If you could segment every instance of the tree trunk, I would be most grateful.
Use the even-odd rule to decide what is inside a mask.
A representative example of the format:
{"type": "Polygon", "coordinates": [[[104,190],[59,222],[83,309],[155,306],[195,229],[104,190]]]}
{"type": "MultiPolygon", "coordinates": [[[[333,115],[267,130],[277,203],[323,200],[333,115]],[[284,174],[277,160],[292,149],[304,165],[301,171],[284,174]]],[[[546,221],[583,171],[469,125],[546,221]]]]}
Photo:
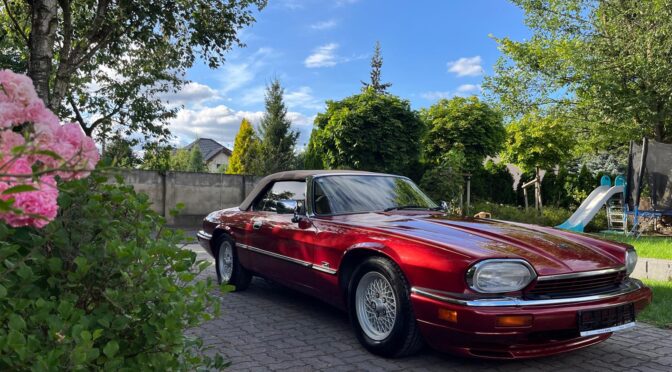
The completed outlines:
{"type": "Polygon", "coordinates": [[[541,212],[543,207],[542,205],[541,188],[541,183],[540,170],[537,166],[535,170],[536,174],[536,183],[535,188],[537,200],[537,208],[539,212],[541,212]]]}
{"type": "Polygon", "coordinates": [[[32,79],[38,95],[44,101],[47,106],[51,107],[49,83],[53,60],[54,48],[54,40],[56,33],[58,23],[57,14],[57,0],[34,0],[30,2],[31,6],[31,30],[29,40],[29,53],[28,76],[32,79]]]}

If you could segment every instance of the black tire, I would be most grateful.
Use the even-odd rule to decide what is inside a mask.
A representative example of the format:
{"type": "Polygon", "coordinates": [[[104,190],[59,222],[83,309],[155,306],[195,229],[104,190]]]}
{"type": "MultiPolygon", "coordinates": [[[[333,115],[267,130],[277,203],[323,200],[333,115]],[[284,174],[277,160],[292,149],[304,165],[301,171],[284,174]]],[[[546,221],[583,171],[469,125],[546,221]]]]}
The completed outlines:
{"type": "Polygon", "coordinates": [[[238,259],[238,255],[235,243],[228,235],[222,235],[212,242],[213,251],[215,258],[215,265],[217,277],[217,282],[220,284],[227,284],[235,286],[234,292],[243,291],[249,287],[252,277],[251,273],[241,265],[238,259]],[[233,262],[232,263],[233,267],[231,277],[225,281],[221,272],[220,271],[220,265],[219,261],[221,258],[219,253],[224,244],[230,244],[233,262]]]}
{"type": "Polygon", "coordinates": [[[370,257],[358,266],[352,276],[348,288],[348,308],[351,322],[355,330],[358,339],[363,346],[372,353],[386,357],[401,357],[411,355],[419,351],[423,346],[423,340],[418,328],[410,298],[410,288],[405,277],[397,265],[389,259],[382,257],[370,257]],[[359,284],[363,277],[372,272],[381,274],[391,285],[397,305],[396,307],[394,324],[390,333],[385,338],[378,340],[369,337],[362,326],[357,309],[356,293],[359,284]]]}

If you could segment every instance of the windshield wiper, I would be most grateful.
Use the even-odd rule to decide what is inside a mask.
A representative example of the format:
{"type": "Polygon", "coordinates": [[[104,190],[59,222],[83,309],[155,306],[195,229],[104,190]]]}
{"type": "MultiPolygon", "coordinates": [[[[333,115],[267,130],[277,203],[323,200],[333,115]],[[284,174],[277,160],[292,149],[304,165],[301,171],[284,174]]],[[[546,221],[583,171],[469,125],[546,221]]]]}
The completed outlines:
{"type": "Polygon", "coordinates": [[[394,210],[413,209],[431,209],[425,206],[415,205],[403,205],[401,206],[397,206],[386,208],[382,211],[387,212],[394,210]]]}

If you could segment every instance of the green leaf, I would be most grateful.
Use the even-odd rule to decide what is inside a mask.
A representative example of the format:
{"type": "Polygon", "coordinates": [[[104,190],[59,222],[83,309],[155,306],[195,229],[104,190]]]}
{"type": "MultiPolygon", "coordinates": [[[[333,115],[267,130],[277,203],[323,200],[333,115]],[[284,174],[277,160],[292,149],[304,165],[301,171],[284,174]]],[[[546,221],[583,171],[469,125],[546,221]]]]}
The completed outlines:
{"type": "Polygon", "coordinates": [[[0,298],[2,298],[6,297],[7,293],[7,289],[1,284],[0,285],[0,298]]]}
{"type": "Polygon", "coordinates": [[[7,189],[2,192],[2,195],[7,195],[17,193],[28,192],[37,190],[36,188],[30,185],[17,185],[7,189]]]}
{"type": "Polygon", "coordinates": [[[16,314],[11,314],[10,313],[8,325],[9,323],[9,328],[13,330],[19,331],[25,328],[26,324],[24,320],[20,315],[16,314]]]}
{"type": "Polygon", "coordinates": [[[103,352],[107,357],[112,358],[115,356],[119,349],[119,346],[117,342],[113,340],[107,343],[103,349],[103,352]]]}

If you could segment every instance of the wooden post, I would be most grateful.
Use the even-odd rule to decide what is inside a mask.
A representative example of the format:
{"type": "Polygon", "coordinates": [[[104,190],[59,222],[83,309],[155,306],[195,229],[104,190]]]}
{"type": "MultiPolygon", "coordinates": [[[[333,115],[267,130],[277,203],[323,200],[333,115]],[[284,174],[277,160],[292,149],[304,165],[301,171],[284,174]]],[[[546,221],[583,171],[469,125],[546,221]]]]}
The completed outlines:
{"type": "Polygon", "coordinates": [[[541,212],[543,206],[542,205],[541,184],[540,170],[539,167],[536,167],[536,184],[537,200],[536,205],[537,203],[537,212],[541,212]]]}
{"type": "Polygon", "coordinates": [[[470,180],[471,176],[469,175],[467,175],[467,179],[466,186],[467,184],[466,197],[466,212],[467,216],[470,216],[470,180]]]}
{"type": "Polygon", "coordinates": [[[528,208],[528,201],[527,188],[523,188],[524,197],[525,209],[527,212],[528,208]]]}

